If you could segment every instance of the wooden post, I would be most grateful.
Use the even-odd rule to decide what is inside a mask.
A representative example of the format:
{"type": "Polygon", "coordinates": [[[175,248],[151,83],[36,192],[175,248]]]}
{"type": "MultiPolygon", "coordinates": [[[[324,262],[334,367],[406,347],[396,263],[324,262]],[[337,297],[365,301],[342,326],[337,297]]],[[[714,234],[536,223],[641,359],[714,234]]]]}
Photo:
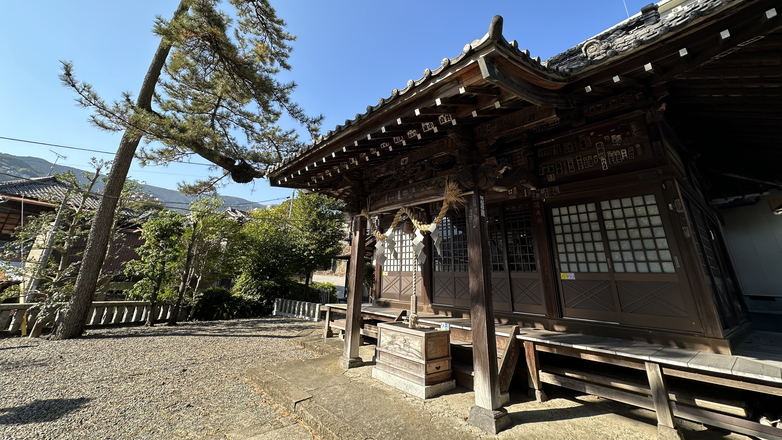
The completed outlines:
{"type": "Polygon", "coordinates": [[[468,267],[471,310],[475,403],[470,412],[468,423],[478,427],[489,433],[496,434],[509,425],[510,421],[506,411],[502,408],[498,375],[497,352],[493,306],[491,294],[491,279],[488,232],[484,191],[476,188],[468,203],[467,216],[468,267]]]}
{"type": "Polygon", "coordinates": [[[326,307],[325,321],[324,323],[323,338],[326,339],[333,336],[333,333],[330,327],[332,317],[331,316],[332,312],[331,307],[326,307]]]}
{"type": "Polygon", "coordinates": [[[542,389],[542,383],[539,375],[540,367],[538,355],[534,342],[528,341],[524,341],[524,349],[527,366],[529,388],[530,394],[534,393],[534,396],[538,402],[543,402],[547,401],[547,397],[545,393],[542,389]]]}
{"type": "Polygon", "coordinates": [[[658,421],[658,439],[663,440],[676,440],[684,438],[676,427],[668,391],[660,366],[656,363],[646,361],[645,366],[658,421]]]}
{"type": "Polygon", "coordinates": [[[353,222],[351,244],[351,254],[349,271],[347,304],[344,349],[343,354],[340,359],[340,365],[346,369],[362,366],[363,362],[359,355],[361,320],[361,308],[363,292],[364,259],[367,223],[365,217],[354,215],[353,222]]]}

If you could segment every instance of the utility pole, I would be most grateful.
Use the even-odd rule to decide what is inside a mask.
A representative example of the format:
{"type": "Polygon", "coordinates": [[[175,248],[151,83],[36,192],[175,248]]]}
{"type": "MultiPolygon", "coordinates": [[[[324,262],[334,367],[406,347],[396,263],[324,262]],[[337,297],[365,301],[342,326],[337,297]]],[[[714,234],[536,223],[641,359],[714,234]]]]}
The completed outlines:
{"type": "Polygon", "coordinates": [[[295,190],[292,191],[292,196],[290,197],[289,216],[289,221],[291,220],[292,216],[292,210],[295,197],[295,190]]]}
{"type": "Polygon", "coordinates": [[[50,257],[56,232],[61,221],[64,209],[66,209],[68,200],[71,193],[70,189],[63,199],[59,208],[55,219],[49,231],[43,251],[40,257],[34,274],[26,291],[26,296],[25,301],[28,303],[34,301],[35,293],[40,282],[40,279],[50,257]]]}

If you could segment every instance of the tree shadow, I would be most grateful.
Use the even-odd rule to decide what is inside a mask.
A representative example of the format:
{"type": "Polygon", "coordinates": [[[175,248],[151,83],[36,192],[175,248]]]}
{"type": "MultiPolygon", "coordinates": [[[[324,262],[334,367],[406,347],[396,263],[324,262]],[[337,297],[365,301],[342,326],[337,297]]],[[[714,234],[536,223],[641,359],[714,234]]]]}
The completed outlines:
{"type": "Polygon", "coordinates": [[[74,399],[59,399],[37,400],[25,405],[17,407],[0,408],[0,425],[19,425],[54,421],[86,405],[92,399],[86,398],[78,398],[74,399]]]}
{"type": "Polygon", "coordinates": [[[312,322],[292,319],[251,319],[247,320],[227,320],[184,322],[174,326],[167,326],[163,323],[157,324],[153,327],[128,327],[127,331],[119,332],[102,332],[100,328],[91,329],[81,338],[86,339],[119,339],[145,337],[174,336],[198,336],[232,338],[264,338],[291,339],[299,337],[299,332],[313,330],[312,322]],[[284,330],[290,334],[279,335],[265,333],[265,332],[284,330]]]}

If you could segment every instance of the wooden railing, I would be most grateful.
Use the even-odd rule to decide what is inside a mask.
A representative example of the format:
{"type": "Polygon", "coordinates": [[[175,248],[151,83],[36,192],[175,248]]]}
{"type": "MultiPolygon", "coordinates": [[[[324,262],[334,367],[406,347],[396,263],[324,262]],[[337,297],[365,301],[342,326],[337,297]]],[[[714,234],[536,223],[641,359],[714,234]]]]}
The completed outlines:
{"type": "MultiPolygon", "coordinates": [[[[126,324],[140,324],[146,321],[151,308],[150,303],[145,301],[95,301],[92,305],[86,321],[86,326],[102,326],[126,324]]],[[[23,317],[27,314],[27,329],[32,329],[38,313],[37,308],[27,312],[35,303],[8,303],[0,305],[0,335],[15,335],[21,332],[23,317]]],[[[175,306],[164,304],[156,307],[156,322],[168,319],[175,306]]],[[[181,308],[180,313],[185,310],[181,308]]]]}

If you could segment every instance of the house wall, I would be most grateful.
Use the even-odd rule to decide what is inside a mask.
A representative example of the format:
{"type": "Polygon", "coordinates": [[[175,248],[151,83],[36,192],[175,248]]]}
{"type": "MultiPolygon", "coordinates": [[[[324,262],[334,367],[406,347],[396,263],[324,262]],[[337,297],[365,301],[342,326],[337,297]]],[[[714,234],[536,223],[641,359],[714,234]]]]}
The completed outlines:
{"type": "Polygon", "coordinates": [[[769,331],[782,332],[782,216],[774,215],[770,204],[771,200],[782,199],[782,191],[773,191],[764,196],[755,205],[721,209],[725,222],[725,235],[751,316],[755,329],[769,331]]]}

